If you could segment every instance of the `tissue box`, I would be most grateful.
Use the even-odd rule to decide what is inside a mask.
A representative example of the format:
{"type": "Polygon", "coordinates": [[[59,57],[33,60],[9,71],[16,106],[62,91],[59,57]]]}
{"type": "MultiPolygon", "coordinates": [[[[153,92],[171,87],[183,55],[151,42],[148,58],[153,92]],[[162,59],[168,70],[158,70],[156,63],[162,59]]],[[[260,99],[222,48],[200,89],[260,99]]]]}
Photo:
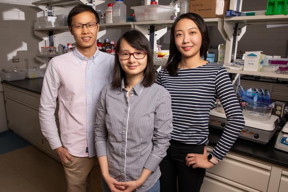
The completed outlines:
{"type": "Polygon", "coordinates": [[[252,52],[248,51],[250,52],[245,52],[244,61],[244,69],[242,70],[247,71],[259,71],[260,67],[261,53],[261,51],[250,51],[252,52]]]}

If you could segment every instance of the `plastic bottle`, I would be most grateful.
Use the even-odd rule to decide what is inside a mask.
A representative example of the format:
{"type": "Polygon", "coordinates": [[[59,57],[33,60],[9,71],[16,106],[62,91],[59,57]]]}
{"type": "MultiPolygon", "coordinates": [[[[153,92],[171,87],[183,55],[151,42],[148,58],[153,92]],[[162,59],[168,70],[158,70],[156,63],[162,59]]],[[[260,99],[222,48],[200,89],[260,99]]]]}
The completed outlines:
{"type": "Polygon", "coordinates": [[[113,3],[108,3],[108,6],[106,10],[105,11],[105,23],[113,23],[112,14],[113,16],[112,12],[113,10],[112,6],[113,8],[113,3]]]}
{"type": "Polygon", "coordinates": [[[180,14],[183,14],[188,12],[189,8],[189,4],[188,0],[181,0],[180,7],[180,14]]]}
{"type": "Polygon", "coordinates": [[[147,12],[149,14],[146,16],[150,18],[147,20],[158,20],[157,10],[157,3],[158,5],[157,1],[153,0],[151,0],[150,5],[151,5],[147,12]],[[156,5],[156,6],[152,6],[155,5],[156,5]]]}
{"type": "Polygon", "coordinates": [[[223,65],[224,63],[225,48],[225,45],[223,44],[219,44],[218,47],[218,64],[223,65]]]}
{"type": "Polygon", "coordinates": [[[126,9],[127,9],[125,4],[124,4],[123,0],[116,0],[116,2],[113,6],[112,11],[113,19],[112,17],[113,23],[121,23],[126,22],[126,9]]]}

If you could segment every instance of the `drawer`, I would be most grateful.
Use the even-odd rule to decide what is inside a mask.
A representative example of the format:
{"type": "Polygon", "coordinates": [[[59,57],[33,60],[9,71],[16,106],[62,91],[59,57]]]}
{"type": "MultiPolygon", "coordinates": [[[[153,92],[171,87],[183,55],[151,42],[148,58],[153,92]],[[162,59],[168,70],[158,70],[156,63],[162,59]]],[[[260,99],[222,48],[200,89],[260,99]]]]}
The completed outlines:
{"type": "Polygon", "coordinates": [[[288,188],[288,172],[286,171],[282,171],[281,179],[280,181],[279,192],[286,192],[288,188]]]}
{"type": "Polygon", "coordinates": [[[4,85],[4,93],[5,99],[9,99],[20,103],[31,107],[38,110],[40,102],[40,95],[32,92],[10,86],[4,85]]]}
{"type": "Polygon", "coordinates": [[[259,192],[261,191],[257,190],[254,189],[230,180],[212,174],[207,172],[204,179],[200,192],[211,192],[209,191],[217,192],[241,192],[245,191],[254,192],[259,192]]]}
{"type": "Polygon", "coordinates": [[[245,159],[239,156],[231,155],[232,154],[227,154],[223,161],[222,161],[211,169],[207,169],[207,172],[211,173],[218,176],[238,183],[255,189],[261,191],[266,191],[268,186],[270,176],[272,167],[268,165],[264,164],[245,158],[245,159]]]}

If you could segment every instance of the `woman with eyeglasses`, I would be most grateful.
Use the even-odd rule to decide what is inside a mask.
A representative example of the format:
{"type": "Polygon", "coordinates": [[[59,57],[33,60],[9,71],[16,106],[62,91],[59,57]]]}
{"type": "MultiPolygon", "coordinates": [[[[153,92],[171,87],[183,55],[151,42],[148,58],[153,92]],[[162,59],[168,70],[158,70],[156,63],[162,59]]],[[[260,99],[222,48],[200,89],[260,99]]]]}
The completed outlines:
{"type": "Polygon", "coordinates": [[[155,77],[155,72],[153,64],[153,54],[148,40],[140,31],[132,30],[123,34],[117,42],[115,58],[115,63],[112,83],[104,88],[101,92],[96,111],[95,140],[97,154],[103,178],[103,189],[105,192],[110,191],[123,191],[128,192],[136,190],[140,192],[160,192],[160,186],[159,180],[160,176],[159,164],[164,156],[169,145],[170,135],[172,128],[172,116],[170,95],[164,87],[154,83],[155,77]]]}

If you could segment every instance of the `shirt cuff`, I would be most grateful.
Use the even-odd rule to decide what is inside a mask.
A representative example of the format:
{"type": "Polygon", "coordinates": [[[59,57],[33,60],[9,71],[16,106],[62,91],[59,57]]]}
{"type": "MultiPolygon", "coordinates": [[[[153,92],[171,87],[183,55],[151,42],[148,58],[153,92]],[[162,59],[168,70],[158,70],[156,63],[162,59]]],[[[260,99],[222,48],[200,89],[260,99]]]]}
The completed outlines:
{"type": "Polygon", "coordinates": [[[107,156],[106,149],[106,142],[100,141],[98,142],[96,142],[96,151],[97,157],[103,156],[107,156]]]}
{"type": "Polygon", "coordinates": [[[151,154],[147,160],[144,166],[145,168],[151,170],[153,172],[157,169],[162,159],[162,158],[159,157],[153,154],[151,154]]]}

